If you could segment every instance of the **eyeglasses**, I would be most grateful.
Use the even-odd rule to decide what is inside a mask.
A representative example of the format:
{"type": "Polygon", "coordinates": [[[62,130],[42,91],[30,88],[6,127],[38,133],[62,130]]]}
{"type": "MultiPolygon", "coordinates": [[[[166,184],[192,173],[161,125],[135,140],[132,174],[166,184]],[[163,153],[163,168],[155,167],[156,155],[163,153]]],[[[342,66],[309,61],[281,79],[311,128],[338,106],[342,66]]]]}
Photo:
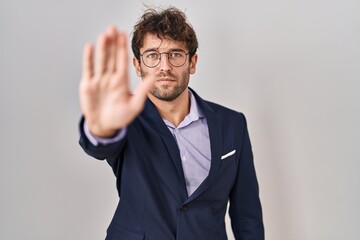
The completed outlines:
{"type": "Polygon", "coordinates": [[[148,50],[141,54],[140,55],[142,60],[145,65],[150,68],[154,68],[155,67],[160,63],[162,54],[167,54],[168,56],[168,60],[171,65],[175,67],[180,67],[184,65],[186,61],[188,53],[187,53],[183,50],[173,50],[169,52],[164,52],[160,53],[159,51],[155,50],[148,50]]]}

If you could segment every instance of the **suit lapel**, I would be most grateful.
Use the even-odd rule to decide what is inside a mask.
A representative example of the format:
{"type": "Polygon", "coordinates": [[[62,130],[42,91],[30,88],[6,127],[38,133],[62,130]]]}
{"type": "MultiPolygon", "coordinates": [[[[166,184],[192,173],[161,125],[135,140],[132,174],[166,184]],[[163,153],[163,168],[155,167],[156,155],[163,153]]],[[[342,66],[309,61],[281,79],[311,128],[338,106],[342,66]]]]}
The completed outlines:
{"type": "Polygon", "coordinates": [[[173,191],[174,195],[179,196],[179,190],[180,192],[181,203],[187,199],[187,193],[184,175],[181,161],[180,157],[180,153],[176,142],[174,138],[161,117],[158,112],[156,108],[150,100],[147,100],[145,108],[145,114],[147,122],[151,125],[152,128],[156,130],[161,137],[169,155],[172,160],[173,164],[175,167],[177,175],[174,179],[173,173],[166,171],[164,167],[162,174],[163,176],[167,176],[168,180],[170,180],[164,183],[168,185],[170,190],[173,191]]]}
{"type": "Polygon", "coordinates": [[[211,164],[209,174],[207,177],[187,200],[186,202],[190,202],[197,197],[207,189],[215,179],[218,170],[221,162],[222,146],[222,127],[221,116],[215,112],[213,110],[207,103],[203,100],[192,90],[192,91],[196,98],[199,104],[206,117],[209,131],[210,144],[211,154],[211,164]]]}

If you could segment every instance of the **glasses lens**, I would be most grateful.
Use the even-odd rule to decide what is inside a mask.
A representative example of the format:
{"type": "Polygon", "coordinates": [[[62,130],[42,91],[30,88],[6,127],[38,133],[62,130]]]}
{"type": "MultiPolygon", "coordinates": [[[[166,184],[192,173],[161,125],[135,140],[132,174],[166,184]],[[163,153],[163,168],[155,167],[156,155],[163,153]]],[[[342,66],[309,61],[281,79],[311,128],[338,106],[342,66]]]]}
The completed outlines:
{"type": "Polygon", "coordinates": [[[186,59],[186,55],[187,56],[185,52],[181,50],[175,50],[177,51],[173,51],[169,52],[168,58],[170,63],[174,66],[177,67],[181,66],[185,63],[186,59]]]}
{"type": "Polygon", "coordinates": [[[142,56],[142,59],[145,65],[149,67],[154,67],[159,64],[160,58],[161,56],[159,52],[155,51],[145,51],[142,56]]]}

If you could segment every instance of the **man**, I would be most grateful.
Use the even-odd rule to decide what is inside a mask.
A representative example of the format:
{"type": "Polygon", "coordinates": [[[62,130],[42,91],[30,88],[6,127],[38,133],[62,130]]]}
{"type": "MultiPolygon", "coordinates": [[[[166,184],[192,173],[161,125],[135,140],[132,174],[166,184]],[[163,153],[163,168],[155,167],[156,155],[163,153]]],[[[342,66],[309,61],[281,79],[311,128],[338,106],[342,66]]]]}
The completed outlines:
{"type": "Polygon", "coordinates": [[[117,180],[117,187],[120,199],[117,209],[107,232],[107,239],[124,239],[169,240],[173,239],[194,240],[220,240],[227,239],[224,220],[228,201],[233,232],[236,239],[247,240],[264,240],[264,234],[260,201],[250,142],[245,119],[242,114],[202,99],[188,86],[190,75],[195,73],[198,57],[196,53],[198,46],[196,35],[192,27],[188,24],[184,13],[175,8],[159,11],[148,9],[135,26],[132,39],[133,63],[137,74],[143,80],[132,94],[129,88],[127,35],[110,26],[105,33],[99,35],[95,48],[91,44],[85,45],[83,60],[83,73],[80,85],[80,100],[82,112],[84,116],[80,124],[80,144],[88,154],[98,159],[106,159],[113,170],[117,180]]]}

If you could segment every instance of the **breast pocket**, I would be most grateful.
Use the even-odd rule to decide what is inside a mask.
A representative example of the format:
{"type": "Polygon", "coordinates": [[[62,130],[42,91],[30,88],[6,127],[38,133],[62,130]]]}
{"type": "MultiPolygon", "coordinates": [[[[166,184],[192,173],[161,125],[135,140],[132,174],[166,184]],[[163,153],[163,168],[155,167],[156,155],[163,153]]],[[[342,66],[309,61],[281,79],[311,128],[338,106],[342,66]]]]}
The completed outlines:
{"type": "Polygon", "coordinates": [[[226,168],[224,169],[231,170],[227,168],[230,166],[230,168],[233,167],[235,168],[235,165],[234,165],[236,161],[235,162],[236,156],[236,150],[232,150],[228,152],[221,156],[221,169],[222,169],[226,168]]]}
{"type": "Polygon", "coordinates": [[[223,161],[226,160],[235,156],[236,150],[234,150],[236,149],[232,150],[228,152],[221,156],[221,160],[223,161]]]}

